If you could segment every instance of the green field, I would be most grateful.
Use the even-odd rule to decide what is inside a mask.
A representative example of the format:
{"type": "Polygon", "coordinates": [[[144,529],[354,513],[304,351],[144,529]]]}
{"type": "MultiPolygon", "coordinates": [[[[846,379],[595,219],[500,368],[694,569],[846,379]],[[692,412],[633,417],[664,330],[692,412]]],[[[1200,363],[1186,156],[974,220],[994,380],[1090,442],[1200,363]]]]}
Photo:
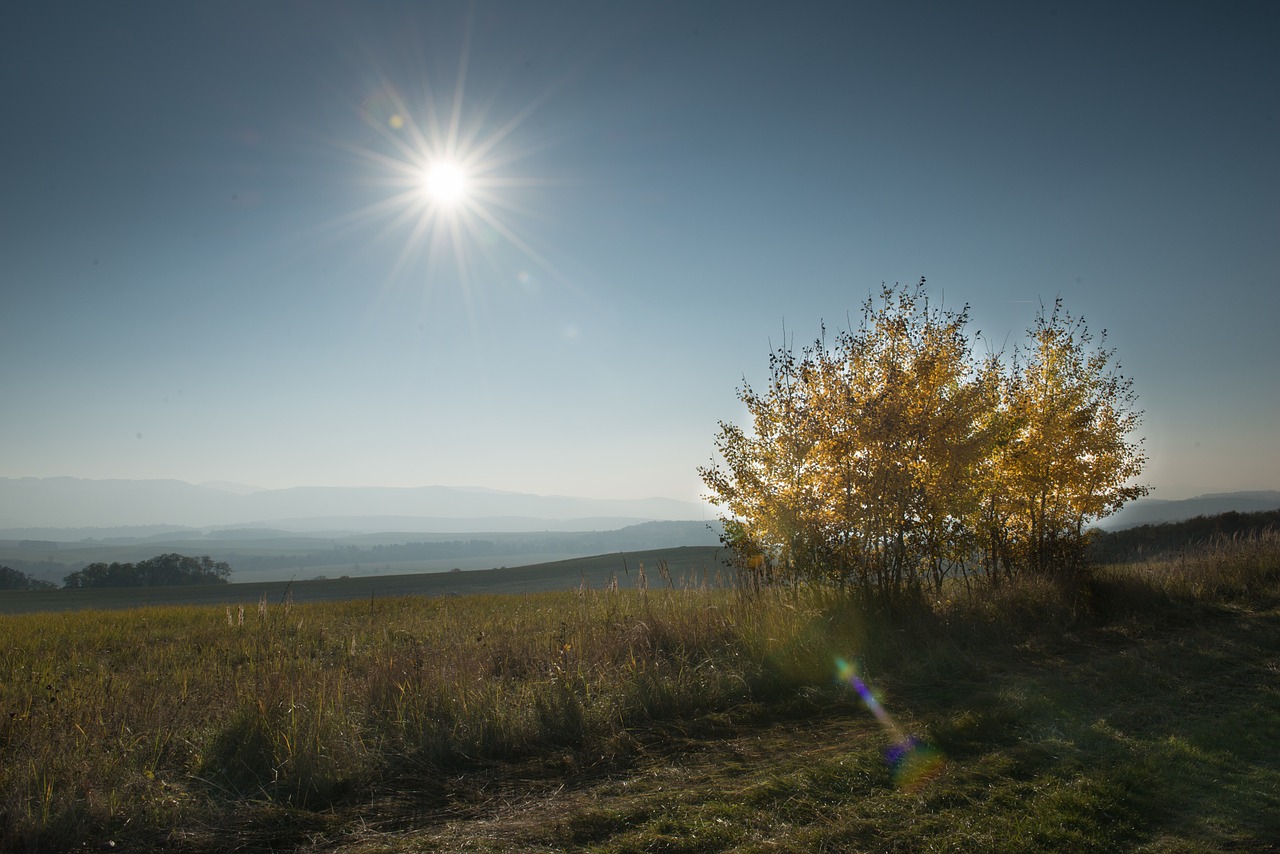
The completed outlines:
{"type": "Polygon", "coordinates": [[[1029,578],[885,614],[823,588],[768,588],[758,593],[663,578],[647,560],[642,584],[635,564],[612,586],[539,593],[365,597],[339,603],[262,599],[240,611],[217,604],[8,615],[0,620],[0,847],[9,850],[337,851],[1140,851],[1190,852],[1275,850],[1280,839],[1280,537],[1264,535],[1170,561],[1099,569],[1092,581],[1070,587],[1029,578]]]}

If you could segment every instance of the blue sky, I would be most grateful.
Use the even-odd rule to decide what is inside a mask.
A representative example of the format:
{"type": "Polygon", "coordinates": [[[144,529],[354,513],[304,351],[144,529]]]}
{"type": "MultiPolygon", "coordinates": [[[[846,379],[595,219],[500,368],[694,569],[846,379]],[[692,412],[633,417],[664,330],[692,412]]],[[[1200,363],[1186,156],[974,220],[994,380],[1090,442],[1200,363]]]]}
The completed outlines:
{"type": "Polygon", "coordinates": [[[1059,296],[1114,346],[1140,397],[1154,495],[1172,499],[1210,491],[1280,488],[1280,393],[1274,332],[1280,312],[1280,166],[1276,165],[1279,8],[1275,3],[982,4],[516,3],[51,3],[8,4],[0,15],[0,94],[8,112],[0,139],[0,475],[226,480],[263,486],[443,484],[598,497],[697,497],[718,420],[743,421],[735,386],[764,379],[770,345],[843,324],[881,282],[928,280],[932,296],[972,307],[975,328],[997,345],[1018,340],[1039,306],[1059,296]],[[429,201],[405,177],[423,143],[442,146],[454,126],[457,151],[477,157],[470,200],[420,225],[429,201]]]}

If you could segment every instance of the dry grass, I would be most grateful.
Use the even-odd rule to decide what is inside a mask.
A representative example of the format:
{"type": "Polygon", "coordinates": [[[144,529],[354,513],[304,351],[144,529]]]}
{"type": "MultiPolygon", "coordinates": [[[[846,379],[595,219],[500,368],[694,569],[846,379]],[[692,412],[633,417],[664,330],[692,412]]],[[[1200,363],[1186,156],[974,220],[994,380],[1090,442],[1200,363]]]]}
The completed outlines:
{"type": "Polygon", "coordinates": [[[1172,598],[1187,601],[1212,601],[1255,597],[1273,586],[1280,577],[1280,531],[1269,528],[1261,532],[1245,536],[1215,537],[1206,544],[1144,562],[1113,569],[1113,575],[1127,576],[1172,598]]]}
{"type": "Polygon", "coordinates": [[[220,825],[248,804],[268,804],[316,813],[357,793],[394,784],[429,789],[448,774],[491,760],[515,761],[536,754],[567,751],[571,765],[611,762],[628,750],[627,732],[646,723],[723,707],[751,696],[766,697],[812,677],[790,663],[802,653],[805,629],[820,606],[783,594],[747,602],[730,590],[666,588],[298,605],[261,603],[257,609],[169,608],[11,616],[0,624],[0,845],[21,849],[37,840],[49,847],[146,829],[220,825]]]}
{"type": "MultiPolygon", "coordinates": [[[[958,601],[913,621],[913,627],[876,625],[864,634],[868,678],[901,730],[925,736],[945,758],[942,772],[923,787],[905,786],[889,772],[884,750],[894,739],[852,692],[829,686],[804,689],[790,701],[652,731],[626,769],[608,775],[568,774],[533,780],[506,776],[472,796],[434,810],[418,804],[411,820],[321,840],[306,850],[374,854],[410,851],[1090,851],[1211,852],[1280,850],[1280,616],[1274,586],[1259,588],[1254,578],[1239,578],[1254,597],[1224,581],[1213,589],[1238,601],[1173,599],[1170,591],[1119,569],[1104,571],[1092,594],[1068,595],[1052,584],[1030,583],[1005,588],[985,602],[958,601]],[[1123,608],[1098,600],[1125,579],[1123,608]],[[1011,619],[1010,608],[1028,611],[1011,619]]],[[[1258,571],[1275,573],[1280,549],[1264,559],[1258,571]]],[[[1181,583],[1204,582],[1189,559],[1181,583]]],[[[1219,551],[1202,568],[1206,574],[1221,566],[1219,551]]],[[[370,813],[385,816],[396,810],[383,802],[370,813]]]]}
{"type": "Polygon", "coordinates": [[[0,620],[0,850],[62,850],[114,840],[189,850],[324,848],[338,838],[370,851],[395,838],[419,850],[446,849],[484,822],[496,848],[651,850],[947,848],[1000,841],[1106,851],[1107,840],[1206,841],[1180,850],[1221,850],[1236,833],[1247,848],[1280,829],[1242,816],[1238,806],[1274,807],[1280,768],[1273,731],[1279,718],[1275,595],[1280,574],[1280,541],[1271,536],[1228,542],[1160,564],[1107,569],[1081,592],[1029,581],[889,618],[819,590],[768,590],[750,597],[725,589],[681,589],[652,571],[639,589],[296,605],[266,601],[246,611],[194,607],[12,616],[0,620]],[[948,756],[947,777],[906,801],[883,764],[888,730],[872,721],[858,695],[835,681],[836,658],[855,659],[900,727],[925,735],[948,756]],[[708,757],[753,732],[768,734],[770,759],[687,765],[702,744],[708,757]],[[805,726],[833,715],[848,749],[806,741],[805,726]],[[592,807],[572,794],[587,790],[614,807],[592,807]],[[1204,814],[1223,827],[1207,830],[1195,817],[1204,814]]]}

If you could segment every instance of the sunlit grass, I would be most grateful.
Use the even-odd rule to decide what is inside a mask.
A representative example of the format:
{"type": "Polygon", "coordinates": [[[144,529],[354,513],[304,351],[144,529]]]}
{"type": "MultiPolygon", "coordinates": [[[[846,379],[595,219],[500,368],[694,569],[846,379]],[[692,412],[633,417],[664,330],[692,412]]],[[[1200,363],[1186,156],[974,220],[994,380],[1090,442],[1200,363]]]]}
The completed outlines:
{"type": "Polygon", "coordinates": [[[287,606],[262,603],[257,609],[171,608],[11,616],[0,622],[0,821],[10,845],[36,838],[65,842],[126,823],[171,827],[245,799],[314,809],[388,780],[410,777],[427,784],[445,771],[486,759],[515,759],[557,746],[569,747],[580,762],[591,763],[625,748],[625,732],[648,721],[713,708],[770,687],[789,654],[794,611],[748,606],[728,590],[651,590],[429,599],[419,598],[287,606]]]}
{"type": "Polygon", "coordinates": [[[187,607],[9,616],[0,620],[0,848],[55,850],[114,839],[195,850],[291,846],[355,833],[352,850],[475,849],[707,850],[731,849],[1110,850],[1120,847],[1197,851],[1249,848],[1276,838],[1280,811],[1280,616],[1276,608],[1280,550],[1271,535],[1215,545],[1197,558],[1101,570],[1088,589],[1073,592],[1031,581],[968,594],[958,588],[927,608],[888,617],[824,591],[773,589],[748,597],[733,590],[671,586],[510,596],[387,599],[302,605],[273,602],[246,609],[187,607]],[[884,760],[896,737],[837,676],[837,658],[853,662],[902,732],[921,736],[944,758],[940,774],[918,788],[904,786],[884,760]],[[352,830],[396,821],[409,792],[421,829],[390,837],[352,830]]]}

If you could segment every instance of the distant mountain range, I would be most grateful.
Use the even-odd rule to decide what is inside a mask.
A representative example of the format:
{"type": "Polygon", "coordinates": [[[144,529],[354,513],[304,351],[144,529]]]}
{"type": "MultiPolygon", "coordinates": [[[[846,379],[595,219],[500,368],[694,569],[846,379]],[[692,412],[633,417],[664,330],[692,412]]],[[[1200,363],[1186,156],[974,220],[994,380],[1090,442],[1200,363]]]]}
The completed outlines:
{"type": "MultiPolygon", "coordinates": [[[[288,489],[261,489],[232,483],[193,484],[176,480],[98,480],[58,477],[54,478],[0,478],[0,539],[78,540],[88,538],[139,538],[188,530],[267,528],[288,532],[371,533],[385,531],[447,533],[567,531],[606,531],[651,521],[712,520],[714,513],[700,504],[664,498],[606,499],[539,495],[474,488],[436,486],[394,488],[301,487],[288,489]]],[[[1141,499],[1098,525],[1110,531],[1227,512],[1256,512],[1280,509],[1280,490],[1207,494],[1184,500],[1141,499]]]]}
{"type": "Polygon", "coordinates": [[[1180,500],[1141,499],[1130,504],[1118,513],[1101,521],[1097,527],[1107,530],[1118,530],[1142,525],[1181,521],[1199,516],[1210,516],[1232,511],[1244,513],[1260,512],[1280,509],[1280,491],[1248,491],[1207,494],[1180,500]]]}
{"type": "MultiPolygon", "coordinates": [[[[57,529],[150,528],[154,533],[175,528],[266,527],[290,531],[418,531],[445,532],[572,530],[608,530],[653,520],[702,520],[710,515],[700,504],[664,498],[608,499],[537,495],[484,489],[437,486],[390,488],[305,487],[285,489],[262,489],[227,483],[193,484],[176,480],[95,480],[56,476],[52,478],[0,478],[0,536],[53,539],[57,529]]],[[[111,536],[105,532],[83,536],[111,536]]]]}

